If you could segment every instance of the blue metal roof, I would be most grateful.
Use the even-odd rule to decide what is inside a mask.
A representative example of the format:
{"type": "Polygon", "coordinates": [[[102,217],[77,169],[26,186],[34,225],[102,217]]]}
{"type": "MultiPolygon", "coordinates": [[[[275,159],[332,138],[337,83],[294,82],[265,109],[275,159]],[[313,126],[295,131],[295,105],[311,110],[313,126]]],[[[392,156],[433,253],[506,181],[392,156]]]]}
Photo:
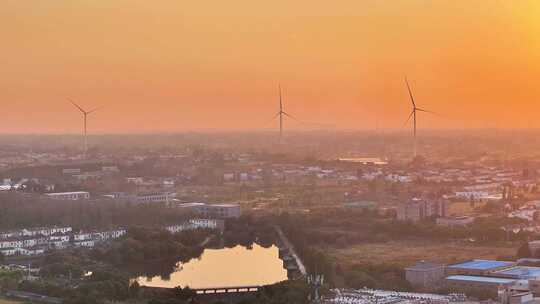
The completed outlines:
{"type": "Polygon", "coordinates": [[[540,277],[540,267],[539,267],[538,267],[516,266],[511,268],[502,270],[495,272],[495,274],[499,274],[511,276],[516,278],[523,279],[535,278],[540,277]]]}
{"type": "Polygon", "coordinates": [[[457,281],[482,282],[481,283],[503,284],[509,284],[514,282],[517,280],[513,279],[491,277],[473,276],[459,275],[454,275],[446,278],[446,280],[457,281]]]}
{"type": "Polygon", "coordinates": [[[448,268],[458,268],[478,270],[486,270],[503,267],[509,267],[515,264],[514,262],[501,261],[489,260],[471,260],[465,262],[448,266],[448,268]]]}

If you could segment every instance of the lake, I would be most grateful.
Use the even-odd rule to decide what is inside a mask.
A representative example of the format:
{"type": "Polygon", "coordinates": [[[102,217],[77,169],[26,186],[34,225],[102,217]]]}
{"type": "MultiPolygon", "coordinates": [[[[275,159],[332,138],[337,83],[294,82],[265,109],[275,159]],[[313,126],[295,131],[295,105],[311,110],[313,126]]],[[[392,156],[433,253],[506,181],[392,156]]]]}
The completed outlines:
{"type": "Polygon", "coordinates": [[[229,287],[238,286],[261,285],[273,284],[282,281],[287,280],[287,271],[283,267],[283,261],[278,257],[279,252],[278,247],[273,245],[267,249],[255,243],[252,248],[247,248],[239,245],[233,248],[211,249],[205,249],[201,256],[184,263],[177,263],[175,271],[171,273],[169,278],[164,279],[160,276],[149,277],[141,276],[135,279],[141,286],[156,287],[173,288],[178,286],[196,288],[229,287]]]}

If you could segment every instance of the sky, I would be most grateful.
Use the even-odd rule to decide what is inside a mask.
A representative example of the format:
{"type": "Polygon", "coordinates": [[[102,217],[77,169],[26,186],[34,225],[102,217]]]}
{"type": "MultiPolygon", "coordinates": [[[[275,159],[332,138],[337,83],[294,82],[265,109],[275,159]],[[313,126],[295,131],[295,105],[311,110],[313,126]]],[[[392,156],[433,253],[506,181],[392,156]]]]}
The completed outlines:
{"type": "Polygon", "coordinates": [[[291,129],[330,128],[345,129],[403,128],[411,107],[403,77],[408,77],[419,106],[438,113],[419,115],[418,128],[539,128],[540,90],[540,1],[466,0],[282,0],[264,1],[242,0],[215,1],[80,0],[30,1],[4,0],[0,12],[0,29],[2,69],[0,76],[0,133],[80,133],[82,117],[66,98],[71,98],[85,108],[104,107],[89,117],[89,130],[96,133],[271,129],[277,129],[278,85],[282,85],[285,110],[297,119],[286,119],[285,127],[291,129]]]}

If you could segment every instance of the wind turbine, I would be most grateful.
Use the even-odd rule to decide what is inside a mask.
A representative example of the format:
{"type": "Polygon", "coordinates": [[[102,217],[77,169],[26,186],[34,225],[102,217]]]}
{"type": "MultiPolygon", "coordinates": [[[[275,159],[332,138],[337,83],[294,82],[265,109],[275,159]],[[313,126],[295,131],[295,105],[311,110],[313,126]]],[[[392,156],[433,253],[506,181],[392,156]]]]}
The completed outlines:
{"type": "Polygon", "coordinates": [[[83,131],[84,141],[83,156],[85,160],[87,156],[88,145],[87,138],[87,116],[92,113],[100,109],[100,107],[92,109],[93,110],[87,111],[85,110],[80,106],[76,103],[70,99],[68,99],[83,115],[83,131]]]}
{"type": "Polygon", "coordinates": [[[412,116],[413,120],[413,124],[414,146],[414,158],[416,158],[417,154],[417,111],[434,114],[436,113],[417,107],[415,102],[414,97],[407,79],[407,77],[405,77],[405,81],[408,91],[412,105],[412,110],[405,124],[407,124],[411,118],[412,116]]]}
{"type": "Polygon", "coordinates": [[[282,86],[278,85],[279,91],[279,110],[276,116],[277,118],[279,115],[279,119],[280,137],[280,141],[282,140],[283,132],[283,121],[284,115],[289,117],[293,119],[295,119],[294,117],[284,111],[283,109],[282,92],[281,87],[282,86]]]}

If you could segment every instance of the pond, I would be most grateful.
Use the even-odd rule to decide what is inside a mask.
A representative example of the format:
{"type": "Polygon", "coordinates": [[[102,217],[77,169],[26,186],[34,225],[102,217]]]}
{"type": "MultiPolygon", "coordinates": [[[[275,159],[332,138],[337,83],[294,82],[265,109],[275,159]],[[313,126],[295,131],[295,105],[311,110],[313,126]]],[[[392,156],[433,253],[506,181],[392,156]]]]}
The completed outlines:
{"type": "Polygon", "coordinates": [[[279,249],[274,245],[268,248],[263,247],[257,244],[253,244],[253,246],[249,248],[239,245],[232,248],[212,249],[205,249],[200,257],[192,259],[185,263],[178,262],[173,272],[168,277],[156,276],[140,276],[134,279],[142,286],[172,288],[179,286],[183,287],[202,288],[244,286],[263,285],[272,284],[287,280],[287,272],[283,266],[283,262],[279,257],[279,249]]]}

